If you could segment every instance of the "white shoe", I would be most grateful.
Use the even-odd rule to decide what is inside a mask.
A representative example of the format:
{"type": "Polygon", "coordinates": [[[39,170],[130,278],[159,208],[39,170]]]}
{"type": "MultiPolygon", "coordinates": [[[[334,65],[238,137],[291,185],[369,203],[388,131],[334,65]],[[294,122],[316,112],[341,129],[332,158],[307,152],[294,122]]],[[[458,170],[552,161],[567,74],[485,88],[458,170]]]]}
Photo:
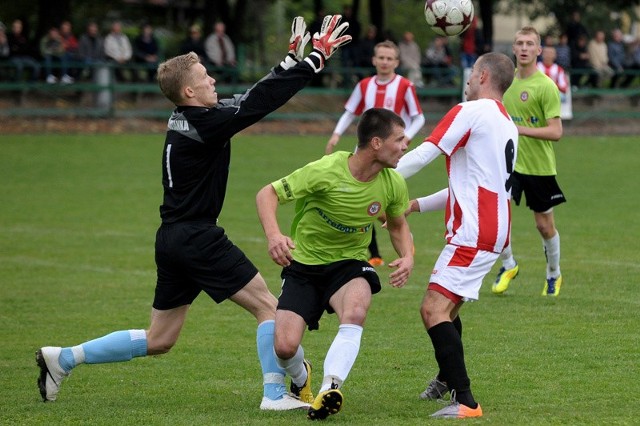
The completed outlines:
{"type": "Polygon", "coordinates": [[[55,401],[57,397],[62,380],[70,374],[62,369],[58,361],[62,348],[58,347],[43,347],[36,352],[36,361],[40,369],[40,375],[37,382],[40,392],[44,402],[49,401],[55,401]]]}
{"type": "Polygon", "coordinates": [[[285,394],[283,397],[277,400],[273,400],[266,397],[263,397],[260,407],[261,410],[282,411],[300,409],[307,410],[310,406],[310,404],[304,402],[292,396],[285,394]]]}
{"type": "Polygon", "coordinates": [[[67,74],[65,74],[61,79],[61,83],[64,84],[70,84],[74,83],[75,79],[67,74]]]}
{"type": "Polygon", "coordinates": [[[49,84],[53,84],[57,83],[58,80],[57,79],[54,75],[48,75],[46,79],[46,82],[49,84]]]}

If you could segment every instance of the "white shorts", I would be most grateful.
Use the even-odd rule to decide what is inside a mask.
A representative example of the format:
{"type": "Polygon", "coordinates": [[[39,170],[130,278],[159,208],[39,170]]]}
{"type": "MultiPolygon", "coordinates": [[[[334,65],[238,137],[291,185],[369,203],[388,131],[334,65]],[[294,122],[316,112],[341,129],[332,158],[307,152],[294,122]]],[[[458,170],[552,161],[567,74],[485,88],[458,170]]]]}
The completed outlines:
{"type": "Polygon", "coordinates": [[[442,251],[436,263],[430,279],[430,283],[435,283],[455,294],[461,296],[464,301],[469,301],[478,300],[479,294],[479,290],[486,275],[491,269],[499,257],[499,254],[474,248],[458,246],[447,244],[442,251]]]}

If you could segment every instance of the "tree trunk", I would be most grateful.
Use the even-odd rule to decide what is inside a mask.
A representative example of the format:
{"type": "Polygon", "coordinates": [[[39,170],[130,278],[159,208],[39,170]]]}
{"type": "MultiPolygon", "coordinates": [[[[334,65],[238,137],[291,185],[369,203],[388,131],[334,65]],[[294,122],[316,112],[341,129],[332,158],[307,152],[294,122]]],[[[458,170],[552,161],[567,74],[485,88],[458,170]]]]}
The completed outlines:
{"type": "Polygon", "coordinates": [[[482,30],[484,45],[482,48],[482,52],[487,52],[493,50],[493,0],[479,0],[480,16],[482,23],[482,30]]]}

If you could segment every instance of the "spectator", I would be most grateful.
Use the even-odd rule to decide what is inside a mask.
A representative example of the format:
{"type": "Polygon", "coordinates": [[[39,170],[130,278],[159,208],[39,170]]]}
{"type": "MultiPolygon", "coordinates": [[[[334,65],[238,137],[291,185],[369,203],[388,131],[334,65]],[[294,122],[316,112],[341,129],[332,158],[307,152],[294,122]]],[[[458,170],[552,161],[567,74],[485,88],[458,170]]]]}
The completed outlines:
{"type": "Polygon", "coordinates": [[[460,59],[462,68],[471,68],[474,64],[478,56],[477,47],[477,18],[475,15],[469,27],[461,36],[461,55],[460,59]]]}
{"type": "Polygon", "coordinates": [[[620,87],[625,88],[629,87],[633,81],[640,73],[640,37],[632,43],[630,47],[630,51],[629,60],[626,68],[627,70],[627,74],[625,78],[621,83],[620,87]],[[633,73],[629,72],[632,71],[633,73]]]}
{"type": "Polygon", "coordinates": [[[408,79],[413,82],[416,87],[420,88],[424,86],[421,68],[421,51],[420,47],[415,40],[414,33],[407,31],[403,34],[403,39],[397,44],[400,51],[400,66],[406,73],[408,79]]]}
{"type": "Polygon", "coordinates": [[[3,64],[0,68],[0,81],[8,80],[11,75],[12,70],[8,67],[4,66],[4,63],[4,62],[8,60],[10,53],[10,49],[6,33],[6,28],[2,22],[0,22],[0,60],[3,64]]]}
{"type": "Polygon", "coordinates": [[[568,44],[568,36],[564,33],[560,35],[558,42],[555,46],[556,52],[556,58],[555,62],[562,67],[567,71],[571,68],[571,50],[568,44]]]}
{"type": "Polygon", "coordinates": [[[146,82],[152,82],[155,80],[156,70],[159,63],[159,44],[153,33],[153,28],[150,24],[146,23],[141,26],[141,33],[134,39],[133,48],[135,62],[142,64],[146,66],[142,73],[146,75],[146,82]]]}
{"type": "Polygon", "coordinates": [[[455,74],[455,71],[452,65],[452,57],[448,45],[448,41],[447,37],[441,36],[436,36],[425,52],[425,56],[424,65],[428,68],[435,78],[435,80],[431,81],[431,85],[453,85],[453,78],[455,74]]]}
{"type": "Polygon", "coordinates": [[[618,27],[611,32],[612,38],[608,43],[607,48],[609,66],[613,69],[614,73],[611,80],[610,87],[615,88],[618,81],[624,75],[626,58],[626,48],[623,39],[623,33],[618,27]]]}
{"type": "Polygon", "coordinates": [[[6,29],[4,25],[0,21],[0,60],[5,60],[9,58],[10,54],[10,49],[6,33],[6,29]]]}
{"type": "Polygon", "coordinates": [[[589,41],[587,48],[588,50],[590,64],[597,74],[598,78],[597,86],[601,86],[604,80],[608,79],[614,75],[614,71],[609,65],[608,48],[605,39],[605,32],[601,30],[596,31],[593,39],[589,41]]]}
{"type": "Polygon", "coordinates": [[[214,66],[221,68],[218,71],[218,80],[229,82],[233,81],[235,77],[236,55],[234,43],[226,33],[226,25],[222,22],[216,22],[214,25],[214,32],[207,37],[205,41],[205,51],[209,62],[214,66]]]}
{"type": "Polygon", "coordinates": [[[100,35],[98,26],[95,21],[91,21],[87,24],[85,33],[80,36],[78,52],[80,59],[84,66],[88,77],[91,78],[93,73],[93,67],[105,60],[104,47],[104,38],[100,35]]]}
{"type": "Polygon", "coordinates": [[[22,20],[16,18],[12,23],[11,32],[7,36],[8,42],[10,49],[10,61],[16,69],[16,80],[21,80],[23,77],[23,72],[26,66],[31,68],[31,72],[30,81],[36,81],[39,77],[41,68],[39,63],[35,58],[33,43],[24,32],[24,26],[22,20]]]}
{"type": "Polygon", "coordinates": [[[199,56],[200,60],[203,64],[207,64],[208,61],[202,36],[202,31],[199,25],[194,24],[189,27],[189,31],[187,36],[182,42],[180,46],[179,53],[182,54],[186,54],[193,51],[195,53],[199,56]]]}
{"type": "Polygon", "coordinates": [[[556,63],[556,48],[550,45],[543,47],[541,56],[542,60],[537,63],[537,68],[553,80],[562,95],[566,93],[568,88],[568,83],[565,71],[561,66],[556,63]]]}
{"type": "Polygon", "coordinates": [[[114,21],[111,26],[111,32],[105,37],[104,44],[104,50],[106,58],[110,61],[116,64],[115,71],[115,76],[118,81],[122,81],[127,80],[124,72],[124,67],[131,62],[133,52],[131,43],[127,35],[122,32],[122,23],[119,21],[114,21]]]}
{"type": "Polygon", "coordinates": [[[205,42],[205,51],[209,61],[216,67],[236,67],[236,55],[234,43],[226,33],[226,25],[222,22],[217,22],[214,26],[214,32],[208,36],[205,42]]]}
{"type": "Polygon", "coordinates": [[[367,29],[365,36],[360,42],[359,51],[359,55],[358,66],[367,68],[372,66],[371,59],[375,54],[374,50],[379,40],[378,35],[378,30],[376,26],[370,25],[367,29]]]}
{"type": "Polygon", "coordinates": [[[570,22],[567,24],[566,33],[567,34],[569,47],[572,49],[577,46],[579,41],[580,37],[584,36],[588,41],[589,37],[589,33],[586,28],[581,21],[581,15],[579,11],[574,11],[571,16],[570,22]]]}
{"type": "Polygon", "coordinates": [[[59,73],[61,83],[65,84],[69,84],[74,82],[73,78],[68,75],[68,66],[65,54],[64,44],[58,28],[54,26],[50,28],[46,35],[41,38],[40,45],[40,52],[44,60],[45,72],[47,76],[45,81],[50,84],[57,83],[59,78],[54,74],[59,73]],[[54,72],[54,62],[56,65],[56,69],[54,72]]]}
{"type": "Polygon", "coordinates": [[[571,48],[571,52],[572,82],[578,87],[583,87],[588,86],[593,87],[597,87],[598,83],[597,75],[591,66],[590,57],[587,47],[588,40],[586,35],[580,35],[575,46],[571,48]]]}
{"type": "Polygon", "coordinates": [[[78,74],[76,66],[73,66],[80,60],[79,53],[79,43],[73,32],[71,21],[65,20],[60,25],[60,34],[64,47],[65,53],[64,53],[67,64],[70,66],[69,75],[75,78],[78,74]]]}

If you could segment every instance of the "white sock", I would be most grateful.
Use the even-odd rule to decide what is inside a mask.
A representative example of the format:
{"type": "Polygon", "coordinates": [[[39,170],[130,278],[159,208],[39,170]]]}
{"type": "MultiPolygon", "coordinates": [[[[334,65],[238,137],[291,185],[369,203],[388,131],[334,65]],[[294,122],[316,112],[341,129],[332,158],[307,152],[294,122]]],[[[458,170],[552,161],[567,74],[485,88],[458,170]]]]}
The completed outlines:
{"type": "Polygon", "coordinates": [[[304,356],[304,351],[302,346],[298,346],[298,349],[296,353],[292,358],[286,360],[279,358],[276,354],[276,361],[279,366],[286,371],[287,374],[296,385],[300,387],[303,386],[307,379],[307,373],[306,369],[303,364],[304,356]]]}
{"type": "Polygon", "coordinates": [[[324,364],[324,377],[320,392],[330,389],[332,382],[336,383],[340,388],[342,384],[347,377],[355,361],[359,351],[361,338],[362,337],[363,327],[353,324],[342,324],[327,353],[324,364]]]}
{"type": "Polygon", "coordinates": [[[556,278],[561,275],[559,261],[560,263],[560,239],[559,234],[556,230],[556,235],[547,240],[543,240],[543,247],[547,261],[547,278],[556,278]]]}
{"type": "Polygon", "coordinates": [[[502,260],[503,267],[507,270],[515,268],[517,264],[513,256],[511,245],[510,243],[508,246],[504,248],[504,249],[500,255],[500,259],[502,260]]]}

